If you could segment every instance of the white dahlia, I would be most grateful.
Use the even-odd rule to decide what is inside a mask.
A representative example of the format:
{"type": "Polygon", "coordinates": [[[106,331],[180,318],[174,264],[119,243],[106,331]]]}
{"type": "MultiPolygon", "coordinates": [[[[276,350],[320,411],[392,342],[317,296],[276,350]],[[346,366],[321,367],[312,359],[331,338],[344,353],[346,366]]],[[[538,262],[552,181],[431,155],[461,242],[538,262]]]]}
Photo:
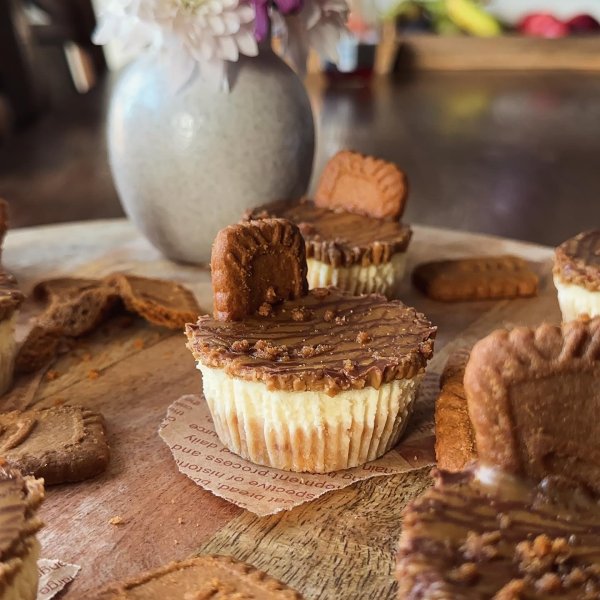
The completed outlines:
{"type": "Polygon", "coordinates": [[[255,8],[241,0],[112,0],[100,17],[99,26],[94,37],[95,44],[104,44],[114,39],[125,41],[131,50],[153,45],[162,52],[168,64],[170,77],[175,89],[179,89],[188,82],[196,72],[209,84],[216,89],[228,88],[226,61],[237,61],[240,54],[248,56],[257,56],[258,48],[254,33],[255,8]]]}

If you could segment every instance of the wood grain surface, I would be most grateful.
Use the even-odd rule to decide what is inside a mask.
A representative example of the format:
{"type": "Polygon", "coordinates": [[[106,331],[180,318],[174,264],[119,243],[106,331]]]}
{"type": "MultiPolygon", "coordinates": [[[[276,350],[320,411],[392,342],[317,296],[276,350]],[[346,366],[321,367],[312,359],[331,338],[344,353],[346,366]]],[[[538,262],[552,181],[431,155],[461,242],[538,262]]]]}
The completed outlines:
{"type": "MultiPolygon", "coordinates": [[[[136,319],[116,319],[80,341],[73,351],[60,357],[51,367],[59,376],[51,380],[38,374],[18,381],[12,392],[0,400],[1,408],[77,403],[105,414],[112,454],[108,472],[90,481],[49,488],[41,514],[47,525],[40,534],[44,556],[81,564],[81,573],[63,596],[69,599],[84,598],[100,585],[199,552],[219,552],[247,560],[296,587],[309,599],[394,598],[393,558],[400,529],[402,508],[430,483],[427,472],[370,480],[330,494],[288,512],[261,519],[206,492],[179,473],[157,430],[169,404],[182,394],[198,392],[201,380],[181,334],[156,328],[136,319]],[[108,521],[118,515],[124,523],[114,526],[108,521]]],[[[163,259],[126,221],[119,220],[19,230],[9,233],[3,259],[27,292],[37,280],[58,275],[101,276],[118,270],[175,279],[189,285],[206,311],[211,309],[210,279],[208,269],[177,265],[163,259]]],[[[551,249],[491,237],[417,227],[409,251],[409,267],[425,260],[481,254],[516,253],[534,262],[541,277],[541,293],[536,299],[447,305],[429,301],[405,283],[400,298],[425,312],[439,328],[435,356],[428,369],[439,373],[452,346],[470,344],[498,326],[560,320],[550,273],[551,249]]],[[[19,332],[23,336],[37,307],[29,303],[21,316],[19,332]]]]}

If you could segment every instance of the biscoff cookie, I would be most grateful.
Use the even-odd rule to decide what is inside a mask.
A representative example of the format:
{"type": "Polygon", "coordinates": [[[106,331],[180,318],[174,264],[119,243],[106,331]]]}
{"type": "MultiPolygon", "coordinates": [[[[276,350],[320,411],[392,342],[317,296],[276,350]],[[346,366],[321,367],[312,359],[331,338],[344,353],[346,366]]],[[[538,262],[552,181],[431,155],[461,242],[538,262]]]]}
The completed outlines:
{"type": "Polygon", "coordinates": [[[465,368],[469,357],[469,352],[464,350],[454,353],[449,357],[440,380],[441,389],[435,405],[435,429],[436,439],[435,448],[437,464],[440,469],[451,471],[459,471],[477,457],[473,427],[469,416],[466,396],[463,381],[465,368]]]}
{"type": "Polygon", "coordinates": [[[149,322],[170,329],[184,329],[186,322],[195,321],[200,313],[200,308],[193,293],[182,285],[176,282],[121,273],[109,276],[104,280],[106,284],[116,289],[127,310],[137,314],[149,322]]]}
{"type": "Polygon", "coordinates": [[[258,312],[268,312],[273,304],[301,297],[307,292],[305,244],[298,228],[290,222],[283,219],[264,219],[227,227],[219,232],[213,244],[211,267],[214,298],[214,315],[216,319],[227,321],[239,320],[258,312]]]}
{"type": "Polygon", "coordinates": [[[102,415],[80,407],[72,406],[64,406],[38,410],[16,411],[0,414],[0,457],[5,463],[25,474],[43,478],[46,485],[79,481],[93,477],[106,469],[109,459],[109,449],[105,434],[104,420],[102,415]]]}
{"type": "Polygon", "coordinates": [[[113,584],[95,596],[93,600],[187,600],[203,599],[219,600],[303,600],[301,595],[276,579],[250,565],[228,556],[216,556],[206,555],[178,562],[174,562],[121,583],[113,584]]]}
{"type": "Polygon", "coordinates": [[[186,287],[174,282],[120,273],[107,276],[104,280],[72,277],[62,277],[41,281],[34,287],[33,296],[39,301],[48,304],[37,318],[27,337],[20,347],[16,360],[16,371],[22,373],[32,372],[42,367],[55,357],[62,342],[91,333],[111,315],[124,309],[138,315],[153,324],[174,329],[183,329],[186,322],[195,320],[201,311],[194,296],[186,287]]]}
{"type": "Polygon", "coordinates": [[[20,373],[32,372],[42,367],[55,357],[62,341],[86,335],[96,329],[117,308],[119,297],[117,291],[99,280],[63,277],[40,282],[33,288],[33,296],[39,301],[47,304],[44,310],[36,319],[29,333],[19,348],[14,369],[20,373]]]}
{"type": "Polygon", "coordinates": [[[520,327],[510,330],[497,330],[475,345],[465,371],[464,381],[470,416],[475,432],[478,456],[481,463],[515,475],[537,480],[551,474],[570,479],[587,487],[600,496],[600,429],[596,415],[600,407],[600,317],[590,320],[571,321],[559,327],[545,324],[535,329],[520,327]]]}
{"type": "Polygon", "coordinates": [[[537,295],[538,278],[526,261],[519,257],[506,255],[504,256],[492,256],[436,261],[420,264],[414,269],[412,277],[415,287],[432,299],[445,302],[517,298],[537,295]]]}
{"type": "Polygon", "coordinates": [[[340,210],[381,219],[397,220],[403,212],[408,192],[408,183],[405,173],[392,163],[356,152],[343,150],[330,159],[323,170],[315,195],[315,205],[332,210],[340,210]]]}

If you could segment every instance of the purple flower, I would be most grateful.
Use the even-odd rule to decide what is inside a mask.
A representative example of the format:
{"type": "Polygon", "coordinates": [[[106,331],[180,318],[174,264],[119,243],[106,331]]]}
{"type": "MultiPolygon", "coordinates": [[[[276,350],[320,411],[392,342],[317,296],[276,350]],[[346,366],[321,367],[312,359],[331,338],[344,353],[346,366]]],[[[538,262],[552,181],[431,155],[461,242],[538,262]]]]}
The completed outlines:
{"type": "Polygon", "coordinates": [[[274,0],[274,4],[283,15],[286,15],[299,12],[303,6],[303,0],[274,0]]]}
{"type": "Polygon", "coordinates": [[[250,0],[255,10],[255,27],[254,31],[257,42],[264,41],[268,35],[270,22],[269,15],[269,6],[272,4],[282,15],[286,15],[298,13],[303,7],[304,0],[250,0]]]}
{"type": "Polygon", "coordinates": [[[254,33],[257,41],[260,42],[265,40],[269,31],[269,21],[268,8],[269,0],[250,0],[255,10],[255,22],[254,33]]]}

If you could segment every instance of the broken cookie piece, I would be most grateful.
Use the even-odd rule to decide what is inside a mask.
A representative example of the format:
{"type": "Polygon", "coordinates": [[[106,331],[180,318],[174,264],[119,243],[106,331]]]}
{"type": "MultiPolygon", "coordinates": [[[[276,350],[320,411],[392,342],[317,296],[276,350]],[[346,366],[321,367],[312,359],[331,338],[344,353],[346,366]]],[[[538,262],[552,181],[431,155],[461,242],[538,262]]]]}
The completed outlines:
{"type": "Polygon", "coordinates": [[[149,322],[166,328],[183,330],[187,322],[194,322],[200,313],[200,308],[194,296],[184,285],[171,281],[151,278],[122,273],[109,276],[104,279],[105,283],[117,291],[127,310],[140,316],[149,322]]]}

